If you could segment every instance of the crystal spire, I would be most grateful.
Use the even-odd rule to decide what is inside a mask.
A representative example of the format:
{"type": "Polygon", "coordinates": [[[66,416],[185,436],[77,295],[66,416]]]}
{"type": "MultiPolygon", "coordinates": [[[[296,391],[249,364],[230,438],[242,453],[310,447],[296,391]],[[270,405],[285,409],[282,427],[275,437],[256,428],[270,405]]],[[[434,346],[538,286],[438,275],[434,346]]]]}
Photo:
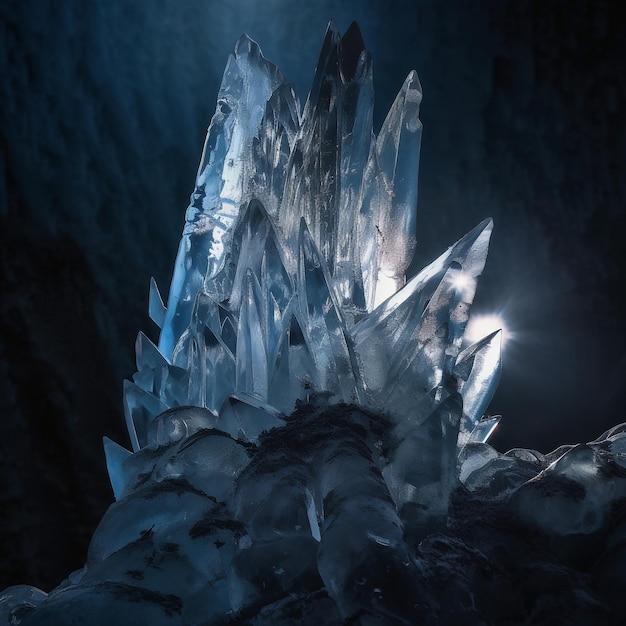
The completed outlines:
{"type": "Polygon", "coordinates": [[[355,22],[342,37],[332,21],[325,35],[312,86],[302,111],[295,93],[276,66],[265,59],[256,43],[242,35],[228,60],[187,213],[166,309],[154,281],[151,285],[150,313],[161,329],[158,349],[141,336],[138,340],[138,372],[125,389],[126,415],[134,450],[145,446],[149,422],[167,408],[184,405],[204,406],[218,415],[230,397],[250,397],[272,416],[289,415],[299,399],[305,401],[313,394],[325,394],[331,402],[355,403],[391,415],[398,435],[405,438],[423,423],[455,389],[467,398],[461,432],[476,426],[497,383],[499,364],[490,356],[496,349],[480,345],[457,360],[478,277],[484,266],[492,224],[483,222],[407,283],[405,276],[416,242],[417,179],[422,125],[418,117],[422,90],[415,72],[410,72],[376,137],[372,125],[373,93],[372,63],[355,22]]]}

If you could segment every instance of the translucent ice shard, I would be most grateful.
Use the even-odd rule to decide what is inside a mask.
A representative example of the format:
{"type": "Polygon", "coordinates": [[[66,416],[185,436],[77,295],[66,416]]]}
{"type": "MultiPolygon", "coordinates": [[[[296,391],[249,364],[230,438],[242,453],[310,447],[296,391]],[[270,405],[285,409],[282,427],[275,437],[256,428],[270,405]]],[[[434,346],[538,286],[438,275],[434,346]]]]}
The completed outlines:
{"type": "Polygon", "coordinates": [[[155,322],[159,328],[162,328],[165,321],[167,311],[163,301],[156,282],[154,278],[151,278],[150,284],[149,307],[149,317],[155,322]]]}
{"type": "MultiPolygon", "coordinates": [[[[468,438],[468,442],[483,443],[488,440],[501,420],[501,416],[497,415],[493,416],[487,416],[479,420],[474,426],[468,438]]],[[[459,435],[460,445],[463,443],[459,435]]]]}
{"type": "Polygon", "coordinates": [[[103,437],[103,441],[106,460],[108,473],[113,490],[115,498],[119,499],[127,484],[128,478],[125,474],[123,463],[126,458],[130,457],[132,453],[116,443],[107,437],[103,437]]]}
{"type": "Polygon", "coordinates": [[[124,383],[124,410],[127,426],[134,451],[138,451],[141,447],[147,446],[147,434],[148,426],[154,418],[169,408],[152,394],[145,391],[133,383],[126,381],[124,383]]]}
{"type": "Polygon", "coordinates": [[[269,391],[269,401],[281,411],[288,413],[292,410],[298,400],[303,401],[307,399],[308,395],[314,387],[314,381],[316,377],[316,364],[299,322],[295,314],[286,316],[283,335],[278,345],[272,370],[269,391]]]}
{"type": "Polygon", "coordinates": [[[308,332],[310,345],[316,346],[313,355],[318,375],[317,388],[321,391],[329,391],[345,402],[358,401],[360,389],[357,385],[357,373],[354,366],[354,358],[346,333],[346,329],[341,310],[334,299],[328,272],[323,259],[319,255],[303,218],[299,238],[298,291],[301,314],[308,332]]]}
{"type": "Polygon", "coordinates": [[[413,256],[416,233],[416,216],[414,208],[417,203],[417,187],[415,183],[419,162],[421,130],[422,126],[418,116],[422,95],[421,86],[414,70],[409,75],[385,119],[376,143],[375,152],[378,168],[374,168],[375,179],[367,181],[379,191],[375,196],[376,203],[361,213],[361,221],[366,223],[362,237],[380,239],[375,266],[366,268],[371,281],[375,276],[375,287],[368,285],[365,292],[369,294],[368,309],[377,305],[402,286],[404,282],[404,274],[413,256]],[[368,228],[377,232],[367,232],[368,228]]]}
{"type": "Polygon", "coordinates": [[[459,393],[446,396],[422,422],[419,428],[413,428],[404,437],[393,454],[391,462],[385,468],[383,474],[404,523],[411,532],[419,535],[421,526],[445,519],[448,507],[448,499],[452,490],[456,486],[457,440],[462,410],[462,402],[459,393]]]}
{"type": "Polygon", "coordinates": [[[244,282],[237,337],[236,380],[236,389],[266,400],[268,392],[268,370],[266,344],[263,328],[263,322],[261,306],[262,297],[258,283],[252,274],[248,273],[244,282]]]}
{"type": "Polygon", "coordinates": [[[443,382],[445,374],[451,374],[468,317],[478,278],[484,266],[492,227],[492,220],[485,220],[355,326],[351,332],[362,367],[365,390],[370,405],[410,420],[417,425],[429,415],[432,406],[420,415],[416,414],[415,409],[423,398],[443,382]]]}
{"type": "Polygon", "coordinates": [[[492,398],[499,382],[501,369],[501,352],[502,330],[497,330],[478,342],[469,346],[459,354],[453,371],[457,378],[464,399],[463,416],[459,438],[459,447],[470,440],[475,441],[486,441],[499,421],[492,418],[489,422],[481,421],[483,414],[492,398]]]}
{"type": "Polygon", "coordinates": [[[189,323],[195,295],[206,285],[219,301],[229,296],[223,292],[218,276],[224,269],[225,255],[229,247],[232,228],[237,219],[241,206],[249,200],[248,187],[254,172],[254,164],[251,157],[254,140],[258,138],[259,127],[270,98],[285,82],[278,68],[264,59],[257,44],[246,36],[242,36],[237,43],[234,54],[229,57],[218,96],[218,106],[209,127],[195,187],[186,216],[186,223],[178,253],[169,297],[166,321],[161,336],[159,346],[164,355],[169,358],[177,341],[189,323]]]}
{"type": "MultiPolygon", "coordinates": [[[[134,451],[146,446],[150,424],[162,410],[189,405],[204,407],[217,417],[216,427],[254,443],[263,429],[279,425],[272,416],[288,415],[297,403],[318,396],[336,402],[354,403],[391,415],[396,449],[405,439],[419,441],[414,431],[438,412],[451,395],[459,391],[465,407],[459,424],[445,427],[446,442],[485,439],[493,429],[480,420],[497,384],[499,369],[497,338],[489,337],[458,355],[476,284],[485,262],[492,223],[484,221],[406,284],[405,274],[415,247],[417,180],[421,134],[419,113],[422,91],[415,71],[409,74],[376,137],[372,127],[373,89],[372,63],[356,23],[341,37],[333,22],[326,32],[312,87],[302,111],[293,89],[250,38],[241,37],[228,61],[204,149],[172,279],[167,309],[153,280],[150,292],[150,315],[161,328],[158,348],[141,334],[137,342],[137,372],[125,388],[125,408],[134,451]],[[247,397],[258,408],[232,401],[236,397],[247,397]],[[256,425],[245,426],[246,414],[256,425]]],[[[395,491],[409,488],[401,476],[390,477],[401,464],[396,459],[385,472],[395,491]]]]}

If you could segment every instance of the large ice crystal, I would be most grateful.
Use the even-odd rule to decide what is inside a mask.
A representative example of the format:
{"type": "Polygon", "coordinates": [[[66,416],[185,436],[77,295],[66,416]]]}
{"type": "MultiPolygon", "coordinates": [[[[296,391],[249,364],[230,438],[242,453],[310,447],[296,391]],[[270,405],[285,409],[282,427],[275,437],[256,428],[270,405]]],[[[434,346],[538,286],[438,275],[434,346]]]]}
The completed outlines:
{"type": "MultiPolygon", "coordinates": [[[[311,90],[301,113],[298,99],[278,68],[264,58],[255,42],[242,35],[228,61],[208,134],[177,257],[167,308],[163,306],[156,284],[152,283],[151,314],[161,329],[158,349],[142,334],[137,341],[137,373],[124,390],[125,416],[135,452],[149,444],[149,425],[164,410],[187,405],[203,407],[216,417],[215,426],[239,440],[257,444],[261,432],[281,425],[297,404],[322,393],[330,403],[356,404],[390,417],[394,442],[380,469],[399,510],[413,504],[422,509],[421,518],[445,514],[448,494],[454,483],[457,442],[471,438],[483,441],[488,431],[479,423],[497,383],[500,361],[488,356],[500,351],[497,341],[483,341],[469,348],[459,363],[460,377],[454,371],[479,274],[483,271],[492,225],[487,219],[406,284],[404,275],[413,255],[421,124],[418,116],[422,93],[415,71],[409,74],[376,137],[372,129],[373,92],[371,60],[355,23],[341,38],[332,23],[325,37],[311,90]]],[[[120,477],[120,452],[109,444],[106,448],[110,475],[120,477]]]]}
{"type": "MultiPolygon", "coordinates": [[[[500,375],[501,332],[463,348],[463,338],[477,282],[485,263],[493,223],[486,219],[413,278],[404,278],[415,248],[421,88],[415,72],[409,74],[376,137],[372,129],[372,64],[355,23],[341,38],[332,22],[326,34],[310,93],[302,109],[291,86],[251,39],[241,36],[227,64],[187,214],[166,307],[153,280],[150,289],[150,316],[161,329],[157,347],[141,332],[136,341],[137,373],[124,386],[124,409],[133,452],[105,438],[105,453],[115,499],[92,538],[86,565],[48,595],[27,586],[7,589],[0,599],[0,617],[10,624],[245,624],[346,623],[373,624],[533,622],[551,614],[518,579],[528,573],[556,587],[577,589],[564,600],[573,615],[598,620],[608,611],[587,580],[569,573],[566,565],[547,567],[524,542],[525,535],[547,537],[559,554],[580,536],[612,532],[617,503],[626,499],[624,428],[615,429],[589,445],[565,448],[547,456],[526,449],[500,454],[485,443],[500,418],[484,416],[500,375]]],[[[613,576],[625,578],[618,559],[624,552],[624,535],[616,533],[605,560],[613,576]]]]}
{"type": "MultiPolygon", "coordinates": [[[[158,349],[142,334],[137,341],[137,373],[125,389],[125,412],[135,452],[146,445],[149,423],[167,408],[188,405],[204,407],[217,417],[217,426],[237,438],[255,442],[261,431],[282,424],[298,401],[306,401],[314,394],[325,394],[331,402],[353,403],[390,415],[403,441],[454,392],[468,395],[470,429],[478,423],[496,385],[469,381],[497,380],[499,360],[485,359],[483,353],[495,351],[492,344],[473,346],[460,378],[453,373],[478,278],[484,266],[492,223],[486,220],[405,285],[405,274],[415,247],[415,214],[421,125],[418,115],[422,92],[415,72],[410,73],[376,138],[372,129],[373,92],[371,60],[355,23],[341,38],[332,24],[326,34],[312,88],[301,114],[298,99],[278,68],[263,57],[257,44],[243,35],[228,62],[209,130],[177,257],[166,309],[153,281],[150,314],[161,329],[158,349]]],[[[452,425],[445,437],[455,441],[457,426],[452,425]]]]}

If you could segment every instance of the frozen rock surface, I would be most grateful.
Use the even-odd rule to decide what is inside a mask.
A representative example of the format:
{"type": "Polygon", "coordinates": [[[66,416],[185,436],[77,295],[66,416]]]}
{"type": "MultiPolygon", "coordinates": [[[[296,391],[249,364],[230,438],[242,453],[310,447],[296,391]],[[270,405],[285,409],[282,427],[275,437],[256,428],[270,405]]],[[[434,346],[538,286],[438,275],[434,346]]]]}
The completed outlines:
{"type": "Polygon", "coordinates": [[[0,596],[0,624],[42,624],[374,624],[603,623],[612,620],[625,574],[626,456],[624,428],[618,426],[589,444],[561,448],[550,455],[517,449],[501,455],[485,443],[500,417],[483,416],[499,380],[501,339],[499,331],[463,348],[463,338],[477,283],[485,263],[493,223],[486,219],[410,280],[404,276],[414,251],[421,89],[415,72],[410,72],[377,137],[372,131],[372,64],[355,23],[341,37],[332,23],[326,34],[310,94],[302,108],[282,74],[246,35],[240,38],[226,68],[186,219],[166,307],[153,280],[148,311],[162,331],[157,347],[141,332],[136,341],[137,371],[124,387],[124,409],[133,452],[105,438],[105,453],[115,499],[92,538],[85,566],[48,594],[27,586],[11,587],[0,596]]]}
{"type": "MultiPolygon", "coordinates": [[[[0,605],[0,623],[29,625],[82,624],[344,624],[620,624],[626,574],[626,471],[613,436],[570,448],[553,461],[530,450],[514,450],[502,455],[485,443],[464,446],[445,521],[427,528],[404,523],[384,480],[384,468],[394,444],[389,418],[352,405],[328,405],[325,400],[300,405],[284,425],[261,435],[255,444],[240,442],[210,427],[127,458],[130,479],[121,498],[108,510],[92,539],[85,567],[48,594],[26,585],[5,590],[0,605]]],[[[181,418],[193,419],[189,409],[180,409],[181,418]]]]}

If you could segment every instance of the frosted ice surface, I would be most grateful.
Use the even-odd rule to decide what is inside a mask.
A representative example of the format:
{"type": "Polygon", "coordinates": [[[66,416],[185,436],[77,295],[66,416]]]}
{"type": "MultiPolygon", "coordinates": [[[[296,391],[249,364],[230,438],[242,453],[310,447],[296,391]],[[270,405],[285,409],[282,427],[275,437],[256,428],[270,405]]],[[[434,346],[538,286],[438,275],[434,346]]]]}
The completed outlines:
{"type": "Polygon", "coordinates": [[[468,478],[475,472],[486,466],[491,460],[499,458],[499,453],[493,448],[487,444],[477,443],[472,442],[468,445],[464,446],[459,456],[459,471],[458,475],[459,479],[463,484],[467,484],[468,478]]]}
{"type": "Polygon", "coordinates": [[[158,448],[170,445],[193,435],[198,431],[211,429],[215,427],[218,417],[215,413],[203,408],[194,406],[186,406],[179,409],[171,409],[159,415],[148,427],[148,448],[158,448]]]}

